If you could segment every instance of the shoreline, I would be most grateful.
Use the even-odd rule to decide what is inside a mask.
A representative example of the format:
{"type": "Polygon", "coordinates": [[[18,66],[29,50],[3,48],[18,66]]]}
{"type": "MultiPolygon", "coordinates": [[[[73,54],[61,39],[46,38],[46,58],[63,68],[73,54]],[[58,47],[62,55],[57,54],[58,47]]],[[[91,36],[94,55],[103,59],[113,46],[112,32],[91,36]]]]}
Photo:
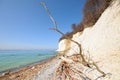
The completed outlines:
{"type": "Polygon", "coordinates": [[[11,72],[15,72],[29,66],[35,66],[35,65],[43,63],[54,57],[56,56],[54,56],[48,59],[43,59],[43,60],[30,63],[17,67],[12,68],[1,71],[0,72],[0,76],[4,73],[11,72]]]}
{"type": "MultiPolygon", "coordinates": [[[[55,61],[58,56],[56,56],[58,55],[54,56],[50,58],[45,60],[39,61],[29,64],[22,66],[18,68],[15,68],[0,72],[0,80],[7,80],[11,79],[12,76],[12,79],[15,80],[13,78],[15,78],[19,76],[20,77],[22,78],[20,79],[24,79],[23,76],[24,78],[24,74],[28,76],[31,76],[24,73],[31,71],[29,74],[33,74],[34,75],[39,71],[42,69],[44,69],[45,65],[52,63],[52,61],[55,61]],[[21,76],[21,74],[22,74],[22,75],[21,76]]],[[[18,80],[20,80],[19,78],[18,80]]]]}

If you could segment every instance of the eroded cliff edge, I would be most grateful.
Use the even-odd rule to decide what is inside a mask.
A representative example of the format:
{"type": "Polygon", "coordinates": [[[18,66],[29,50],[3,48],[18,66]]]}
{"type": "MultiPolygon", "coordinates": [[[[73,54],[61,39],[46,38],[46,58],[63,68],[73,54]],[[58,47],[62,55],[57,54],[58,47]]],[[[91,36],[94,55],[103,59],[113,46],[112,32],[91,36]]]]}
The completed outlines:
{"type": "MultiPolygon", "coordinates": [[[[92,27],[85,28],[83,32],[77,32],[77,33],[73,35],[72,40],[74,40],[81,44],[82,51],[83,55],[86,55],[86,57],[93,60],[98,65],[100,69],[106,73],[108,73],[110,74],[108,78],[108,76],[103,78],[99,78],[99,80],[119,80],[120,78],[120,67],[119,69],[120,63],[120,0],[113,0],[109,7],[104,11],[98,20],[95,24],[96,25],[90,26],[92,27]]],[[[78,47],[78,45],[66,39],[62,39],[59,44],[59,48],[58,51],[61,52],[67,51],[64,54],[68,56],[70,56],[74,54],[79,53],[80,51],[78,47]]],[[[86,73],[83,73],[92,79],[92,80],[97,79],[100,75],[99,73],[94,70],[88,71],[90,72],[86,72],[84,71],[89,70],[85,67],[80,67],[84,70],[81,70],[86,73]]],[[[64,57],[63,60],[66,60],[64,57]]]]}

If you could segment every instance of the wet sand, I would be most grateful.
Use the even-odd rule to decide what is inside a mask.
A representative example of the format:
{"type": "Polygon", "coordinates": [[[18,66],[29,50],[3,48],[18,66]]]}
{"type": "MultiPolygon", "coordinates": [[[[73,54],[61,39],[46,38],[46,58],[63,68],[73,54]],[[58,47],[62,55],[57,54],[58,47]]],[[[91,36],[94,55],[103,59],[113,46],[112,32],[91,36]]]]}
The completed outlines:
{"type": "Polygon", "coordinates": [[[23,67],[24,68],[17,69],[10,71],[5,72],[0,75],[0,80],[54,80],[55,74],[55,72],[61,61],[58,56],[56,57],[54,57],[46,61],[44,61],[37,63],[36,64],[23,67]]]}

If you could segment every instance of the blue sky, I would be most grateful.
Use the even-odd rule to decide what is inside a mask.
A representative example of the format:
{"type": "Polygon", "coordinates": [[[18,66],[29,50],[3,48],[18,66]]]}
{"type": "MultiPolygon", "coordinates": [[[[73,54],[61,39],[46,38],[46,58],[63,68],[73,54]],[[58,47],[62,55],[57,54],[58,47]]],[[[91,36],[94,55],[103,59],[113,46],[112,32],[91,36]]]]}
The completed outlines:
{"type": "Polygon", "coordinates": [[[60,30],[65,33],[71,31],[71,24],[75,23],[77,24],[81,21],[82,17],[82,9],[84,5],[85,1],[86,0],[0,0],[0,49],[57,49],[58,45],[59,37],[60,39],[61,35],[54,31],[51,31],[47,29],[54,26],[53,25],[46,12],[43,7],[39,4],[41,2],[39,1],[44,1],[47,5],[52,14],[56,21],[60,30]]]}

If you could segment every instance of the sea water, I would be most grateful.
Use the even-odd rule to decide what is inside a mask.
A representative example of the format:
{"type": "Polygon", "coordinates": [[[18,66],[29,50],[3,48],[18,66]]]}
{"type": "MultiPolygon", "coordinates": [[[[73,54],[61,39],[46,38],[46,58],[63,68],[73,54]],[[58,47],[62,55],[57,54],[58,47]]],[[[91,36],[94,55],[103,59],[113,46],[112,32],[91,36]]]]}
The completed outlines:
{"type": "Polygon", "coordinates": [[[56,54],[55,50],[0,50],[0,72],[11,69],[16,68],[20,68],[18,67],[24,66],[28,64],[30,64],[40,61],[46,60],[56,55],[57,53],[56,54]]]}

